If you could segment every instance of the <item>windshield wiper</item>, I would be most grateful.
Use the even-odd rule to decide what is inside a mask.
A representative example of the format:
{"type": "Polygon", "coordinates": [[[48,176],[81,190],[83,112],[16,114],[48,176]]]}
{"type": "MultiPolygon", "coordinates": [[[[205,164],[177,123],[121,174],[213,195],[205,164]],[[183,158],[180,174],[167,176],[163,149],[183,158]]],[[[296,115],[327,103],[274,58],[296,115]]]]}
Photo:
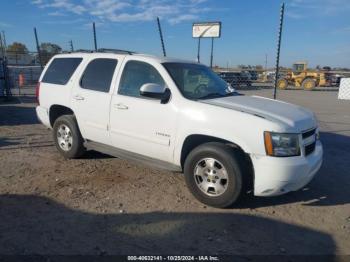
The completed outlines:
{"type": "Polygon", "coordinates": [[[231,93],[224,94],[216,93],[210,93],[201,97],[197,98],[200,99],[205,99],[216,98],[230,96],[235,94],[235,92],[231,92],[231,93]]]}
{"type": "Polygon", "coordinates": [[[211,93],[207,94],[203,96],[198,98],[199,99],[206,99],[215,98],[222,97],[223,95],[219,93],[211,93]]]}

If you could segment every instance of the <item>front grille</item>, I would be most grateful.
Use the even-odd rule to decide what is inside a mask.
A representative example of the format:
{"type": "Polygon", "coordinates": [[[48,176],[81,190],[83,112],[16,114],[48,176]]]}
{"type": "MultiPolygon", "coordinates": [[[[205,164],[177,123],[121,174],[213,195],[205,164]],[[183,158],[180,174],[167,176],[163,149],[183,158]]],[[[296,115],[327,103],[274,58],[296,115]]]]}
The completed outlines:
{"type": "Polygon", "coordinates": [[[316,129],[312,129],[312,130],[307,131],[302,134],[302,138],[305,139],[315,134],[316,129]]]}
{"type": "Polygon", "coordinates": [[[307,156],[313,152],[314,152],[316,144],[316,141],[311,144],[305,146],[305,156],[307,156]]]}
{"type": "Polygon", "coordinates": [[[309,130],[303,133],[302,132],[302,137],[304,141],[304,146],[305,156],[307,156],[314,152],[316,145],[316,139],[315,135],[316,131],[316,128],[309,130]]]}

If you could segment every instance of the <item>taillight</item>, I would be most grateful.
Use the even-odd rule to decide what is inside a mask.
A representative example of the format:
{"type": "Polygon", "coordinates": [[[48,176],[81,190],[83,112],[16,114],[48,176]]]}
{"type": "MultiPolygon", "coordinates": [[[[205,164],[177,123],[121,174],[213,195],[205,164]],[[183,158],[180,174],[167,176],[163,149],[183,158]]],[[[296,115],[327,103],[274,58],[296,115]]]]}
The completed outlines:
{"type": "Polygon", "coordinates": [[[36,86],[35,94],[38,105],[40,105],[39,97],[40,95],[40,82],[38,82],[36,86]]]}

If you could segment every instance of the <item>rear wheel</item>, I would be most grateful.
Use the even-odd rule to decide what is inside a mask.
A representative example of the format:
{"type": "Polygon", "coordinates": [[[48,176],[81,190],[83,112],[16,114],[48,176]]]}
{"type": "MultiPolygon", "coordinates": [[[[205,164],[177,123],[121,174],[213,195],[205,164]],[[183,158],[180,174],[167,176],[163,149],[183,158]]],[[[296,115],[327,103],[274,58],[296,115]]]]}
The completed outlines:
{"type": "Polygon", "coordinates": [[[85,150],[84,145],[83,146],[84,141],[79,130],[75,117],[72,115],[64,115],[56,119],[53,128],[53,137],[57,150],[66,158],[75,158],[79,157],[84,154],[85,150]]]}
{"type": "Polygon", "coordinates": [[[285,89],[288,87],[288,81],[285,79],[279,79],[277,82],[277,88],[280,89],[284,90],[285,89]]]}
{"type": "Polygon", "coordinates": [[[210,142],[199,146],[190,153],[186,159],[184,169],[186,184],[193,195],[201,202],[210,206],[222,208],[230,206],[237,200],[242,190],[242,173],[238,161],[239,155],[230,147],[221,143],[210,142]]]}
{"type": "Polygon", "coordinates": [[[314,89],[316,85],[316,81],[314,79],[310,78],[303,80],[302,85],[303,89],[306,90],[312,90],[314,89]]]}

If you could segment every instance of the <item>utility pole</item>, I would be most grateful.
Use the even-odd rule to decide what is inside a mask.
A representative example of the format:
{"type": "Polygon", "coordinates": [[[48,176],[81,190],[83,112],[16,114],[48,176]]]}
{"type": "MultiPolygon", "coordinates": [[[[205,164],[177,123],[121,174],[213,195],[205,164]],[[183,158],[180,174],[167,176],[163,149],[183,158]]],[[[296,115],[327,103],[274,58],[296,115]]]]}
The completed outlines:
{"type": "Polygon", "coordinates": [[[267,70],[267,66],[268,56],[269,55],[265,54],[265,73],[267,70]]]}
{"type": "Polygon", "coordinates": [[[71,40],[69,41],[70,47],[71,52],[74,52],[73,41],[71,40]]]}
{"type": "Polygon", "coordinates": [[[7,45],[6,44],[5,32],[3,30],[1,34],[0,32],[0,49],[2,57],[1,63],[0,65],[3,69],[3,73],[4,87],[5,87],[4,91],[1,95],[5,94],[7,100],[8,99],[12,96],[12,94],[8,77],[7,59],[6,54],[7,45]]]}
{"type": "Polygon", "coordinates": [[[159,17],[157,17],[158,30],[160,35],[161,44],[163,53],[163,56],[166,57],[166,52],[164,43],[162,31],[159,17]]]}
{"type": "Polygon", "coordinates": [[[97,46],[96,31],[95,22],[93,22],[93,31],[94,45],[95,51],[97,51],[97,46]]]}
{"type": "Polygon", "coordinates": [[[213,51],[214,39],[212,36],[211,41],[211,51],[210,64],[211,69],[213,65],[213,51]]]}
{"type": "Polygon", "coordinates": [[[2,31],[3,44],[6,49],[7,47],[5,34],[5,31],[2,31]]]}
{"type": "Polygon", "coordinates": [[[281,6],[280,15],[280,20],[278,38],[278,44],[277,48],[276,65],[275,79],[274,88],[274,93],[273,95],[275,100],[276,98],[277,86],[279,74],[279,66],[280,54],[280,50],[282,34],[283,23],[284,15],[284,11],[285,5],[284,2],[281,6]]]}
{"type": "Polygon", "coordinates": [[[3,55],[6,56],[7,46],[5,34],[5,31],[2,31],[2,39],[3,43],[2,41],[3,51],[3,55]]]}
{"type": "MultiPolygon", "coordinates": [[[[0,36],[0,50],[1,58],[3,58],[5,56],[4,51],[4,47],[1,33],[0,36]]],[[[2,66],[1,64],[0,66],[2,66]]]]}
{"type": "Polygon", "coordinates": [[[200,43],[201,37],[198,37],[198,46],[197,50],[198,48],[197,53],[197,62],[200,63],[200,43]]]}
{"type": "Polygon", "coordinates": [[[36,42],[36,46],[38,54],[39,61],[41,68],[42,69],[43,69],[43,65],[41,55],[39,43],[37,32],[36,28],[34,26],[34,33],[36,42]]]}

